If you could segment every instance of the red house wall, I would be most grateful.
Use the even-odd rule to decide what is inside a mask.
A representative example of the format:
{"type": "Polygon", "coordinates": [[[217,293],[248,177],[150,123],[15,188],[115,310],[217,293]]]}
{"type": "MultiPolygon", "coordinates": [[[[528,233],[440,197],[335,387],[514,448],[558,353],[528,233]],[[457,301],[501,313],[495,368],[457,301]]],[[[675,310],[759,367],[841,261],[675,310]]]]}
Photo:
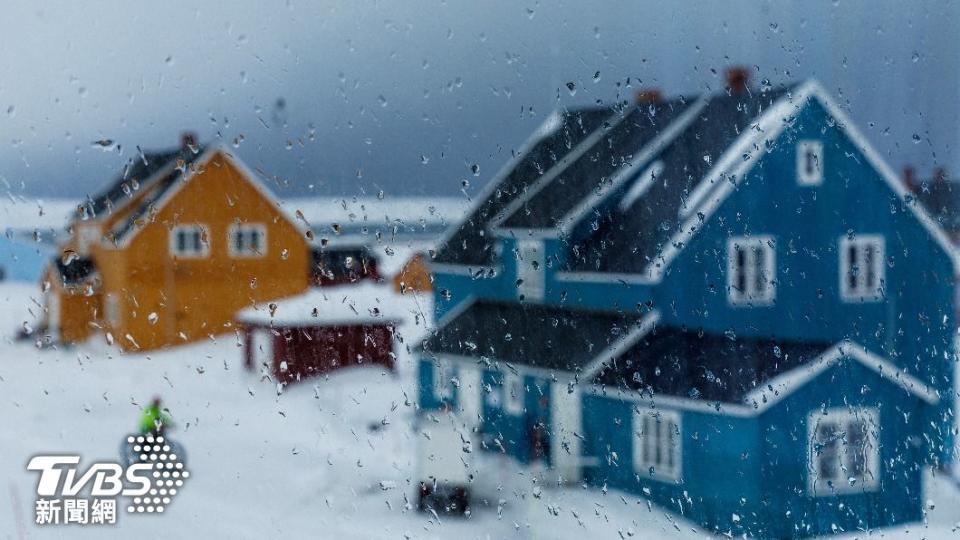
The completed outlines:
{"type": "MultiPolygon", "coordinates": [[[[394,331],[392,326],[384,324],[350,326],[332,326],[280,327],[275,329],[281,334],[273,338],[273,374],[278,381],[287,383],[319,375],[345,367],[363,365],[379,365],[394,370],[393,337],[394,331]],[[281,370],[282,362],[286,362],[286,370],[281,370]]],[[[245,339],[246,348],[245,360],[248,366],[252,366],[251,333],[249,327],[245,339]]]]}

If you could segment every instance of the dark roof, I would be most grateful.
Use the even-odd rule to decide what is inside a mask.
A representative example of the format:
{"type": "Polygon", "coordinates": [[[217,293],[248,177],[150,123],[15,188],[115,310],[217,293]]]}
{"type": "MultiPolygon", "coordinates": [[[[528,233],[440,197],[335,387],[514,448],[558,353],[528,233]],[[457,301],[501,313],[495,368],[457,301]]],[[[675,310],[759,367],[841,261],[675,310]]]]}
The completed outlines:
{"type": "Polygon", "coordinates": [[[704,178],[706,174],[733,142],[746,131],[759,115],[788,92],[790,88],[780,88],[763,92],[722,93],[712,96],[694,120],[667,146],[654,159],[662,162],[663,169],[648,190],[628,207],[622,210],[615,206],[602,220],[597,230],[579,244],[568,264],[569,270],[633,273],[642,272],[658,255],[662,248],[681,226],[679,214],[691,192],[704,178]]]}
{"type": "Polygon", "coordinates": [[[554,179],[500,224],[505,228],[551,228],[559,225],[560,220],[594,191],[611,181],[612,177],[624,167],[690,104],[684,98],[678,98],[670,101],[654,103],[640,103],[627,108],[612,126],[603,128],[607,131],[591,148],[569,165],[554,179]]]}
{"type": "Polygon", "coordinates": [[[61,257],[58,256],[53,258],[54,267],[56,268],[61,281],[65,285],[76,285],[81,283],[96,272],[96,268],[94,262],[90,257],[72,257],[65,262],[61,257]]]}
{"type": "Polygon", "coordinates": [[[500,182],[463,222],[459,223],[451,236],[437,251],[435,262],[442,263],[485,265],[493,263],[492,245],[487,226],[510,202],[523,193],[526,187],[546,172],[575,146],[603,124],[613,113],[612,107],[593,107],[567,111],[559,115],[560,126],[532,145],[528,152],[508,171],[500,182]]]}
{"type": "Polygon", "coordinates": [[[603,350],[637,324],[642,317],[639,313],[626,314],[608,311],[577,310],[552,306],[478,301],[440,328],[425,342],[423,349],[427,354],[444,353],[480,359],[484,358],[556,370],[577,371],[584,367],[603,350]]]}
{"type": "Polygon", "coordinates": [[[138,221],[142,220],[150,210],[168,192],[180,181],[193,163],[204,154],[206,147],[197,147],[193,150],[189,149],[179,152],[174,156],[175,166],[170,172],[156,179],[150,187],[151,191],[140,201],[140,205],[124,219],[116,224],[113,230],[115,239],[118,240],[133,230],[138,221]]]}
{"type": "Polygon", "coordinates": [[[106,189],[92,197],[78,211],[88,213],[89,217],[95,218],[108,213],[120,206],[136,195],[138,191],[147,187],[145,183],[154,175],[169,164],[178,159],[187,159],[194,153],[188,149],[179,148],[167,150],[145,153],[130,159],[120,174],[106,189]]]}
{"type": "Polygon", "coordinates": [[[673,327],[660,326],[654,329],[629,349],[610,361],[597,374],[591,382],[634,390],[641,390],[654,395],[668,395],[717,402],[742,403],[748,392],[767,383],[772,378],[814,360],[834,345],[820,342],[807,342],[769,338],[748,338],[714,334],[673,327]]]}

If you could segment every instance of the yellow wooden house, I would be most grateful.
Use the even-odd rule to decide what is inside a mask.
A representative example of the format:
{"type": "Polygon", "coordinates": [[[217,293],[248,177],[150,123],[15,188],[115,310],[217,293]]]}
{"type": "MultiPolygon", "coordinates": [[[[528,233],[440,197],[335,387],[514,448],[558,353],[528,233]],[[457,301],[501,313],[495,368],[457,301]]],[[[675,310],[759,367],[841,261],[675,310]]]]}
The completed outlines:
{"type": "Polygon", "coordinates": [[[125,350],[152,349],[203,339],[235,330],[234,317],[238,309],[303,292],[308,288],[310,253],[305,228],[285,213],[252,171],[222,144],[200,147],[188,136],[179,149],[139,155],[107,189],[79,206],[69,228],[70,237],[41,279],[46,301],[46,328],[53,339],[65,343],[80,342],[99,332],[125,350]]]}

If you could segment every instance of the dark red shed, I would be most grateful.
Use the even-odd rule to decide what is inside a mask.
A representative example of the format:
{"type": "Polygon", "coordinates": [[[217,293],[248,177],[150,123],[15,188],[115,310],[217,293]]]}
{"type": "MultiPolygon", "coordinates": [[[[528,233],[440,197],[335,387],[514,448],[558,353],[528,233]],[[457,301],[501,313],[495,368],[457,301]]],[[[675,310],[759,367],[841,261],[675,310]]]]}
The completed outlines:
{"type": "Polygon", "coordinates": [[[377,365],[394,370],[394,329],[402,316],[392,301],[394,294],[389,286],[364,283],[315,289],[303,295],[269,304],[261,305],[241,311],[238,319],[244,329],[244,361],[248,369],[255,370],[264,365],[268,367],[278,382],[289,383],[349,366],[377,365]]]}

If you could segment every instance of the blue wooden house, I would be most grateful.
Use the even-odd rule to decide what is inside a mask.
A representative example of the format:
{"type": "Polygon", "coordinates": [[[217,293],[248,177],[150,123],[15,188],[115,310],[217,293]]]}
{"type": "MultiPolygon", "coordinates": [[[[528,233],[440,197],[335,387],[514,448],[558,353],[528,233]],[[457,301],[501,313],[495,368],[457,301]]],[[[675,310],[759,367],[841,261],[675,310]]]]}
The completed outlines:
{"type": "Polygon", "coordinates": [[[956,336],[952,289],[960,260],[946,234],[924,210],[832,97],[814,80],[777,88],[751,88],[746,71],[730,70],[725,90],[669,99],[648,91],[633,102],[559,112],[551,116],[482,194],[471,214],[445,238],[433,261],[438,330],[422,344],[419,399],[423,410],[452,406],[482,435],[484,448],[525,461],[542,460],[558,478],[639,493],[713,530],[779,538],[871,528],[922,518],[922,469],[954,460],[956,336]]]}

